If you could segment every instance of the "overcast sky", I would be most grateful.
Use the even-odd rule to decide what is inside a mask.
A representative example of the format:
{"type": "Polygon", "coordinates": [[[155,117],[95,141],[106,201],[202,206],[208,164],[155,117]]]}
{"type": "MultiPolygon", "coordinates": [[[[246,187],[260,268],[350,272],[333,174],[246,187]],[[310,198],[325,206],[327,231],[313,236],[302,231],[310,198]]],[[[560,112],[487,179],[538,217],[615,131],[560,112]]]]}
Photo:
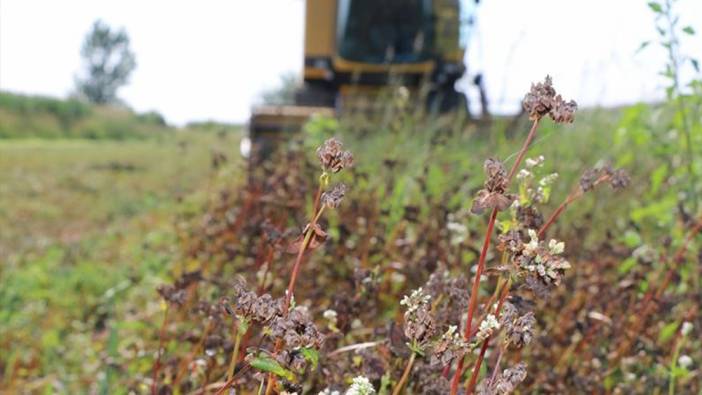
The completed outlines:
{"type": "MultiPolygon", "coordinates": [[[[125,27],[130,36],[138,64],[129,84],[119,92],[120,97],[138,111],[158,110],[171,122],[179,124],[194,120],[244,121],[262,91],[276,86],[283,73],[300,73],[302,65],[304,1],[300,0],[119,0],[0,0],[0,90],[64,97],[73,89],[74,76],[80,68],[80,49],[84,36],[94,20],[99,18],[116,27],[125,27]]],[[[500,112],[514,111],[530,83],[549,73],[554,77],[554,84],[564,95],[586,106],[623,104],[643,100],[651,101],[661,97],[663,81],[656,74],[665,62],[665,53],[655,47],[635,54],[642,41],[656,37],[652,14],[643,0],[483,0],[480,4],[467,58],[469,72],[484,72],[493,110],[500,112]]],[[[678,8],[682,25],[691,25],[702,33],[702,0],[679,0],[678,8]]],[[[684,51],[702,59],[702,38],[685,36],[684,51]]]]}

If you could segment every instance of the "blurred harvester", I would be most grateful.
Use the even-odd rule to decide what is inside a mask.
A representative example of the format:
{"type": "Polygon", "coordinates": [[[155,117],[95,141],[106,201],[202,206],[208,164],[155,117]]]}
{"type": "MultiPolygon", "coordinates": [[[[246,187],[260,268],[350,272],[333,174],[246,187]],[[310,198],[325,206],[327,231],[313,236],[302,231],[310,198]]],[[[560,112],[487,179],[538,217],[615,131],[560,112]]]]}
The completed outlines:
{"type": "Polygon", "coordinates": [[[254,108],[249,129],[252,146],[252,159],[256,161],[266,156],[272,147],[290,131],[297,131],[310,116],[318,113],[330,115],[369,105],[382,88],[391,85],[403,86],[415,95],[424,98],[429,111],[440,113],[467,107],[467,100],[464,94],[455,90],[455,82],[464,75],[466,68],[463,61],[466,47],[466,35],[477,0],[306,0],[306,7],[303,86],[295,93],[295,104],[254,108]]]}

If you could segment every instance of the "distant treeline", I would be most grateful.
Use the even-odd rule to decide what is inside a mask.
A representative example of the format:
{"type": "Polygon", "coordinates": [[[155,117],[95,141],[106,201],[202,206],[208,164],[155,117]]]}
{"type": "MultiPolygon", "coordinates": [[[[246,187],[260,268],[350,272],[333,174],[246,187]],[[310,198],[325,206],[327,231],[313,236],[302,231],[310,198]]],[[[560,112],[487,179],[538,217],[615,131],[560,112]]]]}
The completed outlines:
{"type": "MultiPolygon", "coordinates": [[[[0,92],[0,139],[15,138],[58,138],[105,139],[113,140],[144,139],[164,136],[177,130],[166,122],[163,116],[157,112],[137,113],[125,107],[93,105],[76,99],[61,99],[39,96],[28,96],[5,92],[0,92]]],[[[191,123],[186,126],[186,130],[224,132],[241,131],[241,126],[208,121],[191,123]]]]}

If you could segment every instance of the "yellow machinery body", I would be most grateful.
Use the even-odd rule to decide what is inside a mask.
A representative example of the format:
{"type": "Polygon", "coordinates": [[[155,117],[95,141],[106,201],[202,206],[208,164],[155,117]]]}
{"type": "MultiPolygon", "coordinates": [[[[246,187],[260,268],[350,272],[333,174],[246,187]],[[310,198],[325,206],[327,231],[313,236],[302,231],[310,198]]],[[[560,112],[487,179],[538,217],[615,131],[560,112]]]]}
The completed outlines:
{"type": "Polygon", "coordinates": [[[254,109],[250,124],[250,136],[255,147],[257,140],[273,138],[274,134],[298,130],[308,117],[316,113],[334,113],[343,109],[353,96],[371,96],[391,84],[401,85],[413,92],[424,86],[429,110],[443,112],[468,105],[464,94],[455,91],[454,83],[464,75],[465,30],[476,0],[306,0],[303,86],[296,92],[295,102],[287,106],[267,106],[254,109]]]}
{"type": "Polygon", "coordinates": [[[349,92],[368,92],[395,83],[411,89],[424,85],[428,85],[430,98],[441,112],[465,104],[465,98],[454,89],[454,82],[464,74],[465,40],[461,40],[462,31],[470,2],[455,0],[307,0],[305,15],[304,87],[298,94],[297,103],[315,106],[340,106],[339,99],[349,92]]]}

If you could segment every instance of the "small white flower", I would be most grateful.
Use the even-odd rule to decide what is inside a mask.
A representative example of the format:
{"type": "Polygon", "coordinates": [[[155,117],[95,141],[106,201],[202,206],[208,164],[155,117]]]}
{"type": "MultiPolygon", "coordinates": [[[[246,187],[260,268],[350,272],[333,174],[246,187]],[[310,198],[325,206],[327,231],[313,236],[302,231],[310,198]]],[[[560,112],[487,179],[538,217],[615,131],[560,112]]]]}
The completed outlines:
{"type": "Polygon", "coordinates": [[[348,390],[346,391],[345,395],[371,395],[376,393],[376,392],[369,380],[363,376],[358,376],[352,380],[352,384],[348,390]]]}
{"type": "Polygon", "coordinates": [[[320,394],[317,395],[341,395],[339,391],[333,390],[333,391],[328,388],[326,388],[322,391],[318,393],[320,394]]]}
{"type": "Polygon", "coordinates": [[[564,242],[560,242],[554,239],[551,239],[548,246],[551,253],[556,255],[560,254],[564,252],[565,246],[564,242]]]}
{"type": "Polygon", "coordinates": [[[442,336],[443,339],[451,340],[455,340],[457,341],[462,339],[462,336],[458,333],[457,332],[457,326],[453,325],[450,325],[448,329],[442,336]]]}
{"type": "Polygon", "coordinates": [[[526,167],[531,168],[542,165],[545,159],[543,155],[541,155],[535,159],[529,158],[528,157],[525,161],[526,167]]]}
{"type": "Polygon", "coordinates": [[[518,180],[522,180],[528,178],[532,176],[532,173],[529,171],[525,169],[521,169],[517,174],[516,177],[518,180]]]}
{"type": "Polygon", "coordinates": [[[528,234],[530,238],[531,239],[529,243],[525,244],[524,250],[524,254],[528,256],[534,255],[534,254],[538,248],[538,244],[539,242],[537,234],[535,230],[533,229],[529,229],[528,234]]]}
{"type": "Polygon", "coordinates": [[[409,313],[413,312],[418,309],[421,305],[429,303],[431,296],[424,294],[422,286],[412,292],[409,296],[404,296],[402,300],[400,301],[400,305],[403,305],[407,307],[407,312],[409,313]]]}
{"type": "Polygon", "coordinates": [[[494,314],[488,314],[485,319],[481,323],[477,335],[476,335],[479,339],[484,340],[491,336],[494,330],[499,329],[500,325],[496,318],[494,314]]]}
{"type": "Polygon", "coordinates": [[[553,173],[544,177],[539,181],[539,185],[542,187],[546,187],[552,184],[558,177],[558,173],[553,173]]]}
{"type": "Polygon", "coordinates": [[[686,369],[690,366],[692,365],[693,361],[691,357],[687,355],[681,355],[678,359],[678,364],[682,367],[686,369]]]}
{"type": "Polygon", "coordinates": [[[687,321],[684,321],[681,328],[681,332],[683,336],[687,336],[693,329],[693,324],[687,321]]]}
{"type": "Polygon", "coordinates": [[[331,309],[328,309],[323,312],[323,317],[329,321],[332,325],[336,325],[338,315],[336,311],[331,309]]]}

